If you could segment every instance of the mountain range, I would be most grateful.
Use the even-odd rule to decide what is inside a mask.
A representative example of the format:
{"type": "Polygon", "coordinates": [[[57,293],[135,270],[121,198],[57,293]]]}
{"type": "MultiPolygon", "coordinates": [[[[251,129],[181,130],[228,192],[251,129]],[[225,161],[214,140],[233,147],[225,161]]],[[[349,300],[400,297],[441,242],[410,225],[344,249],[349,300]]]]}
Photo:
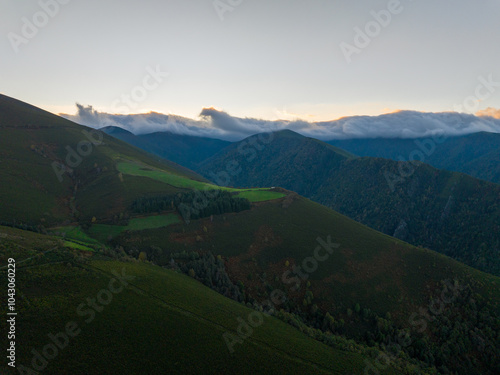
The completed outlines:
{"type": "Polygon", "coordinates": [[[287,130],[253,136],[238,142],[230,143],[219,140],[163,133],[135,136],[117,128],[104,128],[112,135],[160,156],[168,156],[172,160],[190,167],[217,184],[239,187],[280,186],[299,193],[346,215],[377,230],[419,246],[427,247],[451,256],[467,264],[498,275],[500,271],[500,220],[499,213],[500,189],[498,185],[449,171],[470,171],[473,175],[490,177],[495,180],[500,163],[495,161],[500,156],[500,135],[492,133],[479,133],[453,138],[439,137],[412,139],[362,139],[324,142],[287,130]]]}
{"type": "Polygon", "coordinates": [[[477,132],[472,134],[453,137],[447,137],[443,136],[411,139],[389,138],[334,140],[326,142],[360,156],[380,157],[395,160],[420,160],[437,168],[465,173],[477,178],[493,182],[500,183],[500,133],[477,132]]]}
{"type": "MultiPolygon", "coordinates": [[[[117,129],[105,129],[110,135],[74,123],[17,100],[0,95],[0,273],[7,273],[8,258],[17,262],[16,307],[19,313],[17,360],[19,368],[56,373],[86,374],[145,373],[211,373],[398,374],[425,373],[498,374],[498,320],[500,289],[494,258],[498,239],[498,185],[458,173],[438,170],[428,165],[357,156],[326,143],[287,131],[259,134],[236,143],[155,135],[134,146],[111,136],[136,138],[117,129]],[[156,152],[179,156],[177,160],[165,160],[148,148],[157,139],[156,152]],[[393,233],[395,238],[360,223],[364,221],[393,233]],[[161,150],[162,141],[180,149],[161,150]],[[180,165],[187,159],[196,172],[180,165]],[[491,272],[487,273],[462,263],[458,259],[491,272]],[[400,173],[411,167],[415,170],[404,178],[400,173]]],[[[1,312],[6,315],[7,306],[2,303],[1,312]]]]}

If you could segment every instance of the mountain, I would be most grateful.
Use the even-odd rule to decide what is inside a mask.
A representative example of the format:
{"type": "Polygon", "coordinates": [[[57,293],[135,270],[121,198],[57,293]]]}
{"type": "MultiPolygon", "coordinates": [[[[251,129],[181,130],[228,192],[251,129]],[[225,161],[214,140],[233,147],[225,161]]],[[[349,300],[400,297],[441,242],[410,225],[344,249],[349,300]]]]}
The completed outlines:
{"type": "Polygon", "coordinates": [[[480,269],[498,275],[500,271],[500,186],[462,174],[436,169],[424,163],[399,162],[380,158],[356,157],[318,140],[304,137],[290,131],[254,136],[228,147],[201,164],[198,172],[213,181],[239,187],[280,186],[297,192],[375,229],[413,244],[433,249],[480,269]],[[227,179],[227,165],[238,165],[238,172],[227,179]]]}
{"type": "Polygon", "coordinates": [[[412,158],[423,161],[437,168],[465,173],[475,177],[500,184],[500,133],[477,132],[472,134],[454,137],[440,137],[441,139],[431,137],[411,139],[387,138],[335,140],[326,142],[360,156],[379,157],[396,160],[408,160],[412,158]]]}
{"type": "MultiPolygon", "coordinates": [[[[0,228],[0,272],[6,279],[9,259],[16,259],[17,363],[55,373],[87,374],[136,373],[303,373],[308,374],[419,373],[497,374],[498,343],[499,278],[479,271],[433,251],[413,246],[374,230],[291,191],[275,187],[240,189],[214,186],[195,173],[148,154],[107,135],[91,132],[95,145],[89,152],[91,141],[81,143],[87,129],[10,98],[1,98],[0,109],[2,180],[15,182],[16,189],[2,187],[0,213],[5,225],[0,228]],[[69,164],[71,171],[58,175],[52,168],[54,162],[69,164]],[[23,221],[13,219],[17,206],[23,221]],[[80,162],[65,157],[79,155],[80,162]],[[43,204],[47,214],[38,207],[43,204]]],[[[268,152],[280,157],[273,144],[292,142],[296,152],[310,158],[308,164],[300,154],[279,172],[286,175],[295,164],[309,174],[316,156],[346,164],[360,160],[333,147],[286,132],[279,134],[260,134],[235,149],[244,159],[228,159],[216,176],[234,181],[250,163],[258,163],[259,153],[268,152]]],[[[294,154],[282,146],[287,158],[294,154]]],[[[7,314],[7,305],[3,303],[1,313],[7,314]]],[[[2,333],[8,322],[1,321],[2,333]]]]}
{"type": "MultiPolygon", "coordinates": [[[[188,276],[145,263],[119,260],[68,249],[57,238],[0,226],[0,255],[4,265],[8,256],[17,259],[17,292],[16,361],[17,371],[13,371],[2,360],[2,374],[39,373],[84,375],[93,374],[165,374],[269,374],[278,373],[333,374],[346,373],[363,374],[365,356],[358,353],[335,349],[309,337],[290,325],[270,316],[258,315],[262,320],[261,326],[253,328],[247,323],[253,333],[235,345],[233,354],[229,351],[224,336],[231,334],[238,338],[239,319],[254,318],[256,311],[222,296],[188,276]]],[[[396,374],[395,369],[386,369],[383,374],[396,374]]],[[[2,304],[1,311],[6,316],[6,305],[2,304]]],[[[3,333],[6,326],[5,321],[0,324],[3,333]]]]}
{"type": "MultiPolygon", "coordinates": [[[[216,284],[219,277],[208,259],[197,259],[197,254],[212,253],[224,262],[228,274],[238,287],[239,297],[249,306],[274,311],[274,315],[315,337],[320,337],[314,330],[328,331],[371,347],[381,345],[395,351],[389,358],[403,358],[407,355],[422,367],[435,366],[442,373],[453,371],[460,373],[487,373],[495,367],[495,353],[482,348],[495,345],[496,334],[488,335],[483,330],[474,337],[474,327],[489,327],[496,333],[499,295],[498,277],[482,273],[435,252],[415,247],[375,231],[327,208],[290,192],[286,197],[254,205],[251,210],[199,219],[188,224],[178,224],[136,232],[123,232],[112,240],[113,245],[134,256],[141,250],[158,265],[177,267],[209,286],[216,284]],[[408,343],[394,349],[391,345],[398,342],[398,337],[406,337],[408,343]],[[456,349],[464,355],[456,364],[451,355],[456,349]],[[467,365],[467,361],[476,361],[477,367],[467,365]],[[484,346],[475,346],[472,342],[483,342],[484,346]],[[477,315],[483,308],[486,315],[477,315]],[[459,320],[463,325],[454,325],[459,320]]],[[[397,373],[413,372],[401,366],[397,373]]],[[[338,345],[345,350],[349,345],[342,341],[338,345]]],[[[229,293],[223,287],[220,292],[229,293]]]]}
{"type": "Polygon", "coordinates": [[[147,134],[136,135],[126,130],[116,127],[107,127],[99,129],[106,133],[146,151],[177,163],[189,168],[194,168],[202,161],[210,157],[230,144],[229,142],[217,139],[176,134],[168,132],[158,132],[147,134]]]}
{"type": "Polygon", "coordinates": [[[56,223],[96,217],[107,217],[122,213],[125,207],[138,195],[180,191],[184,189],[146,180],[140,176],[123,176],[116,166],[133,163],[138,166],[147,164],[152,168],[159,168],[170,172],[176,176],[182,176],[202,182],[207,181],[195,173],[175,163],[157,158],[103,133],[74,123],[37,108],[5,96],[0,96],[0,136],[1,158],[0,178],[2,182],[0,189],[0,199],[2,206],[0,213],[0,222],[12,222],[46,226],[56,223]]]}
{"type": "Polygon", "coordinates": [[[206,177],[219,184],[224,184],[232,186],[263,186],[264,180],[270,183],[264,186],[280,186],[299,193],[305,196],[309,196],[321,186],[322,180],[317,178],[319,173],[330,170],[339,163],[346,159],[355,158],[347,152],[312,138],[307,138],[289,130],[284,130],[279,132],[262,134],[250,137],[240,142],[234,143],[200,164],[198,171],[206,177]],[[237,173],[230,171],[232,163],[237,163],[237,173]],[[293,168],[283,168],[288,161],[293,168]],[[287,184],[274,183],[288,180],[287,184]]]}

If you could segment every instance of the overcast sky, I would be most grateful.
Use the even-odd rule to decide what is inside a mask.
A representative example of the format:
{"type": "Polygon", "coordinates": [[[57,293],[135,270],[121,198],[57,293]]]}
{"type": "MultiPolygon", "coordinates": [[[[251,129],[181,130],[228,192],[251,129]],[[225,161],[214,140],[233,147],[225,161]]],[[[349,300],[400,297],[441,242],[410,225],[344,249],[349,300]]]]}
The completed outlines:
{"type": "MultiPolygon", "coordinates": [[[[300,118],[310,121],[330,120],[349,115],[376,115],[400,109],[437,112],[454,110],[475,92],[482,78],[500,82],[500,0],[401,0],[397,7],[392,4],[395,0],[322,1],[318,0],[111,0],[58,0],[58,10],[53,7],[54,0],[0,0],[0,92],[54,112],[76,113],[75,102],[92,106],[98,111],[116,113],[139,113],[153,110],[196,118],[204,107],[213,107],[235,116],[269,119],[287,119],[300,118]],[[355,43],[356,29],[364,30],[368,27],[369,43],[366,47],[355,43]],[[386,10],[389,6],[393,10],[390,21],[375,21],[372,12],[386,10]],[[340,45],[356,48],[347,58],[340,45]],[[42,10],[40,3],[53,4],[48,10],[42,10]],[[26,20],[35,23],[34,28],[26,25],[26,20]],[[122,95],[132,96],[128,104],[122,95]]],[[[463,112],[471,113],[491,107],[500,108],[500,87],[483,88],[479,105],[465,107],[463,112]]]]}

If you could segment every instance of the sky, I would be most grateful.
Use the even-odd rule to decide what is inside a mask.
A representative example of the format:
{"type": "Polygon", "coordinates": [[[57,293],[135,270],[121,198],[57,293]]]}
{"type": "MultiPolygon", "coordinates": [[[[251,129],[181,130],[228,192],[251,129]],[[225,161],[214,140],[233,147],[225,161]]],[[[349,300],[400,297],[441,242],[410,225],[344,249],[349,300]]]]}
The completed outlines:
{"type": "Polygon", "coordinates": [[[239,118],[302,120],[313,122],[330,121],[346,116],[363,115],[373,116],[403,110],[438,112],[488,113],[497,116],[500,105],[500,1],[496,0],[347,0],[343,1],[295,0],[85,0],[0,0],[0,92],[56,113],[77,114],[76,102],[104,113],[146,113],[152,111],[197,119],[204,108],[212,108],[239,118]]]}

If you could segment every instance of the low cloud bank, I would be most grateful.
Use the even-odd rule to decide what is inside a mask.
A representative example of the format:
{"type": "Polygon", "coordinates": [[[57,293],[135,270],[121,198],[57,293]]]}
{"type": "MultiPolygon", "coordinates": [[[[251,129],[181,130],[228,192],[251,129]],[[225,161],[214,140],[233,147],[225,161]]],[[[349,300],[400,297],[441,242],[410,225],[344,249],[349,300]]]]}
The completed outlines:
{"type": "Polygon", "coordinates": [[[96,111],[92,106],[84,106],[77,103],[77,115],[60,114],[64,117],[77,123],[95,128],[114,126],[122,128],[136,134],[143,134],[164,131],[181,134],[222,139],[232,141],[237,141],[257,133],[287,129],[295,131],[303,135],[323,140],[362,138],[414,138],[430,136],[438,133],[449,136],[459,136],[483,131],[487,132],[500,133],[500,110],[489,108],[474,115],[453,112],[431,113],[412,111],[403,111],[377,116],[359,116],[347,117],[331,121],[313,123],[304,121],[288,121],[284,120],[270,121],[251,118],[244,118],[234,117],[225,112],[210,108],[204,108],[200,114],[200,120],[196,120],[178,116],[155,113],[124,115],[110,114],[96,111]]]}

